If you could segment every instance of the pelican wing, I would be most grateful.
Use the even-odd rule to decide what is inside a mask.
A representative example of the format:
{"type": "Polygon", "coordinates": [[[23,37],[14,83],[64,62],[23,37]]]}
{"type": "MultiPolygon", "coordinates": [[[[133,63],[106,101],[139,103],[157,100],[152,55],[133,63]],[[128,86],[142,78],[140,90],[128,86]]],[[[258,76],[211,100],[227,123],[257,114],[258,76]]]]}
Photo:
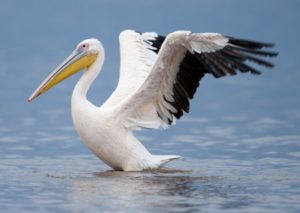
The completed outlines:
{"type": "MultiPolygon", "coordinates": [[[[120,119],[126,127],[134,129],[139,128],[155,128],[166,127],[172,124],[184,114],[184,112],[189,112],[190,101],[194,95],[201,79],[206,74],[211,74],[215,77],[221,77],[227,75],[236,75],[237,71],[244,72],[249,72],[253,74],[261,74],[258,70],[245,63],[248,61],[271,68],[273,64],[262,59],[261,56],[275,56],[278,54],[270,51],[260,50],[265,47],[272,47],[272,44],[252,41],[234,38],[215,33],[194,33],[187,31],[178,31],[168,35],[164,41],[156,57],[151,58],[151,62],[147,68],[147,74],[140,78],[140,81],[135,89],[135,91],[118,103],[117,110],[119,110],[120,119]]],[[[132,65],[127,68],[135,69],[132,65]]],[[[122,65],[126,63],[131,62],[122,62],[122,65]]]]}
{"type": "Polygon", "coordinates": [[[118,84],[115,90],[112,94],[102,106],[111,108],[115,106],[125,99],[134,92],[142,85],[149,74],[153,65],[157,58],[157,54],[163,42],[165,37],[160,36],[153,32],[139,33],[132,30],[126,30],[121,32],[119,36],[121,61],[120,68],[120,75],[118,84]]]}

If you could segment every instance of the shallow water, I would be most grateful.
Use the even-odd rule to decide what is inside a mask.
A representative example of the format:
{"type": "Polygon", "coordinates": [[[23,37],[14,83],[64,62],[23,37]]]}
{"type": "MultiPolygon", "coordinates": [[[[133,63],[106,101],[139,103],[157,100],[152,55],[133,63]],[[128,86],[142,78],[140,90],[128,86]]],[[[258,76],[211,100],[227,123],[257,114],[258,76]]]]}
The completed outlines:
{"type": "Polygon", "coordinates": [[[98,1],[89,1],[90,4],[47,3],[2,1],[0,7],[1,40],[0,62],[0,212],[7,212],[277,212],[300,212],[300,105],[299,88],[300,76],[298,71],[300,54],[297,45],[300,41],[300,30],[296,27],[300,19],[300,5],[298,1],[273,1],[272,5],[267,1],[254,0],[248,3],[237,1],[210,1],[190,1],[189,5],[181,1],[176,1],[171,5],[157,1],[140,4],[136,2],[102,4],[98,1]],[[103,72],[92,87],[89,97],[94,103],[99,103],[106,99],[117,83],[118,71],[118,50],[117,37],[119,32],[127,28],[134,28],[140,31],[157,31],[162,34],[178,29],[190,29],[194,31],[217,31],[243,37],[276,42],[280,56],[274,60],[276,68],[271,71],[264,70],[261,76],[240,75],[217,80],[207,76],[202,82],[198,92],[192,103],[191,112],[174,126],[165,131],[143,131],[136,134],[153,154],[180,154],[183,158],[172,162],[160,170],[140,172],[121,172],[113,171],[90,153],[82,143],[73,128],[70,113],[70,94],[79,76],[70,79],[29,105],[25,100],[46,75],[69,54],[76,43],[83,38],[96,37],[102,40],[106,49],[107,60],[103,72]],[[283,10],[288,12],[281,16],[283,10]]]}
{"type": "MultiPolygon", "coordinates": [[[[221,211],[226,212],[297,212],[300,207],[299,201],[300,197],[300,154],[299,147],[300,135],[265,136],[266,130],[255,133],[256,129],[245,132],[243,124],[256,125],[258,129],[263,129],[258,124],[241,118],[234,121],[226,120],[217,122],[207,119],[193,119],[185,118],[174,131],[155,135],[151,138],[151,132],[141,133],[140,136],[153,153],[180,154],[184,158],[172,162],[162,169],[142,172],[120,172],[111,170],[86,150],[70,127],[50,127],[46,132],[45,127],[37,127],[34,132],[26,130],[12,133],[9,129],[1,131],[0,188],[0,205],[2,210],[15,212],[48,211],[99,211],[178,212],[221,211]],[[204,131],[198,131],[203,124],[205,125],[204,131]]],[[[273,126],[273,131],[285,129],[280,122],[273,126]]]]}
{"type": "Polygon", "coordinates": [[[140,172],[123,172],[107,171],[103,168],[95,166],[98,162],[91,159],[86,156],[77,156],[73,155],[52,160],[45,158],[40,158],[29,160],[14,159],[4,163],[9,171],[7,174],[12,177],[21,175],[23,177],[9,178],[10,187],[1,186],[6,198],[1,200],[4,210],[39,210],[60,211],[64,210],[77,211],[95,211],[99,210],[124,211],[156,211],[160,212],[173,211],[180,211],[219,210],[231,212],[235,211],[239,212],[243,210],[263,212],[283,212],[297,209],[299,201],[299,196],[288,196],[289,193],[299,193],[298,176],[288,164],[279,172],[264,165],[269,163],[268,159],[257,163],[243,162],[243,166],[239,165],[233,160],[213,160],[214,166],[206,166],[207,160],[194,160],[190,159],[174,164],[167,169],[162,169],[158,171],[140,172]],[[80,166],[80,171],[71,170],[72,165],[80,166]],[[13,205],[20,202],[24,205],[13,205]],[[194,169],[199,167],[206,169],[194,169]]]}

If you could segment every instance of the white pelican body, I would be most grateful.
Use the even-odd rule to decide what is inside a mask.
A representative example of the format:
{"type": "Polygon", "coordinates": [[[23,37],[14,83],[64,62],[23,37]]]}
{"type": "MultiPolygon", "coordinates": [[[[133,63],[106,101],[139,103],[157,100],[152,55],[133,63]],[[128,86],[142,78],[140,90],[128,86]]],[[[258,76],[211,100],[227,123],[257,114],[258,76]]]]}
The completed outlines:
{"type": "Polygon", "coordinates": [[[83,75],[76,85],[72,96],[71,107],[73,122],[75,127],[83,141],[92,152],[109,166],[116,170],[135,171],[139,170],[157,168],[172,159],[180,158],[178,156],[167,156],[151,155],[147,149],[140,143],[138,139],[133,136],[132,132],[127,129],[121,121],[120,114],[115,113],[115,106],[104,107],[106,106],[98,107],[87,100],[86,95],[91,84],[99,73],[104,61],[104,50],[101,44],[97,41],[92,39],[91,41],[98,45],[99,51],[98,55],[103,57],[97,57],[94,63],[90,67],[85,70],[83,75]]]}
{"type": "MultiPolygon", "coordinates": [[[[102,107],[97,107],[89,102],[86,98],[86,93],[92,81],[95,76],[90,75],[86,70],[82,77],[77,84],[73,92],[71,105],[72,107],[72,116],[74,125],[83,141],[91,151],[109,166],[116,170],[133,171],[148,169],[157,168],[172,159],[178,158],[180,156],[165,156],[151,155],[149,152],[129,130],[120,122],[121,118],[114,112],[114,108],[102,107]]],[[[102,58],[98,58],[95,62],[89,69],[98,68],[103,62],[102,58]]]]}
{"type": "Polygon", "coordinates": [[[175,123],[184,113],[189,111],[189,100],[192,99],[202,77],[207,73],[213,74],[216,78],[228,74],[235,75],[237,70],[259,74],[257,70],[244,63],[246,59],[272,68],[273,64],[253,56],[257,55],[266,56],[276,56],[277,53],[259,50],[264,47],[271,47],[271,44],[232,38],[215,33],[192,33],[188,31],[178,31],[170,34],[166,37],[160,36],[155,33],[138,33],[127,29],[120,34],[121,54],[121,68],[118,86],[106,102],[100,107],[93,105],[86,97],[89,87],[96,78],[101,70],[104,60],[104,50],[101,43],[95,39],[88,39],[81,42],[70,56],[52,73],[46,79],[36,90],[28,100],[30,101],[42,94],[61,81],[75,73],[83,69],[83,74],[74,89],[71,102],[73,123],[81,138],[91,151],[109,166],[116,170],[135,171],[158,168],[169,161],[181,157],[176,155],[152,155],[133,134],[134,131],[143,128],[150,128],[154,129],[163,128],[175,123]]]}

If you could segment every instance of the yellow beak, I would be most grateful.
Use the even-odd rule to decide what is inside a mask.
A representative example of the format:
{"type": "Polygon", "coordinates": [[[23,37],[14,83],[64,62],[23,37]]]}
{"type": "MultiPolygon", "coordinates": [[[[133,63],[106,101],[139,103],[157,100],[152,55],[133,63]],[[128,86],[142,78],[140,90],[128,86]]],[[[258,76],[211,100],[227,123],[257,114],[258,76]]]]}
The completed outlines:
{"type": "Polygon", "coordinates": [[[89,54],[84,51],[74,51],[68,58],[49,75],[42,83],[33,93],[28,99],[28,102],[32,102],[31,101],[47,91],[54,86],[60,82],[76,73],[81,70],[88,67],[96,60],[97,54],[89,54]]]}

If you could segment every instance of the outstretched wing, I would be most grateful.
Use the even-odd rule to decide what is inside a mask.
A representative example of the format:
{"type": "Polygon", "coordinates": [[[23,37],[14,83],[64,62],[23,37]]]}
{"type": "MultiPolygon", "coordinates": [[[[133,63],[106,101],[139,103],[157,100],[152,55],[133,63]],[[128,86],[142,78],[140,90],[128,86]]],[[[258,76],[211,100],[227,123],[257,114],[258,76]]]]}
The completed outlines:
{"type": "Polygon", "coordinates": [[[120,65],[120,75],[118,84],[116,89],[112,94],[102,106],[103,107],[114,107],[133,93],[142,85],[149,74],[157,58],[157,54],[165,38],[165,37],[157,35],[156,33],[139,33],[132,30],[125,30],[119,34],[121,64],[120,65]]]}
{"type": "MultiPolygon", "coordinates": [[[[120,120],[128,128],[155,128],[166,127],[171,124],[181,117],[184,113],[189,111],[190,100],[194,95],[201,79],[207,73],[211,74],[215,77],[221,77],[227,75],[236,75],[237,71],[244,72],[249,72],[253,74],[260,74],[260,72],[245,62],[253,62],[259,65],[263,65],[268,68],[272,68],[273,64],[260,58],[266,56],[272,57],[277,56],[276,52],[260,50],[265,47],[272,47],[273,44],[259,42],[239,39],[215,33],[192,33],[188,31],[178,31],[168,35],[162,45],[156,59],[155,63],[151,60],[152,66],[151,70],[144,80],[139,82],[138,88],[132,94],[127,94],[126,98],[119,102],[116,108],[120,120]]],[[[151,65],[151,64],[147,68],[148,73],[151,65]]]]}

